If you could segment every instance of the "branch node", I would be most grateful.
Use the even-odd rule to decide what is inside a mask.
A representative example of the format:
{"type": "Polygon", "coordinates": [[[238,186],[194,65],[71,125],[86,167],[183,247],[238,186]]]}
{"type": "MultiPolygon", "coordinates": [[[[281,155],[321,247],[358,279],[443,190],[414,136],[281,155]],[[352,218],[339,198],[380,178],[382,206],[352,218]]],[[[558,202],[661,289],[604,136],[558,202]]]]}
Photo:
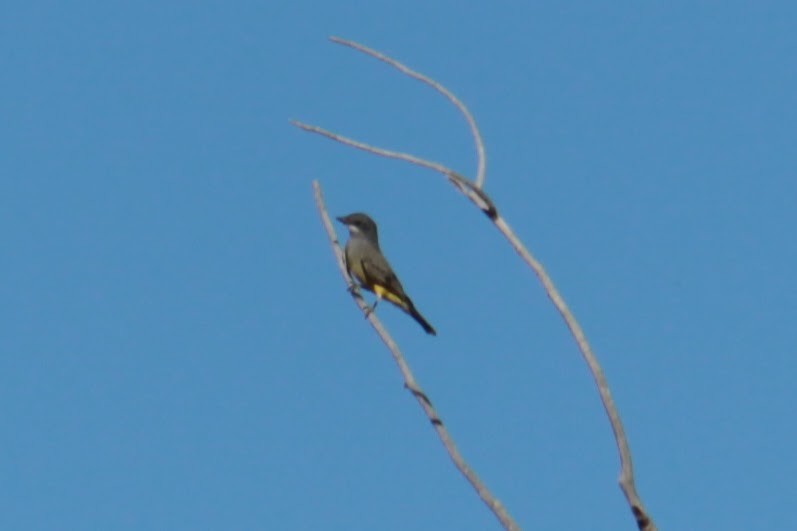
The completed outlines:
{"type": "Polygon", "coordinates": [[[650,520],[646,513],[639,506],[635,505],[632,508],[632,512],[638,525],[638,529],[643,530],[647,530],[651,524],[650,520]]]}
{"type": "Polygon", "coordinates": [[[425,404],[431,408],[433,406],[428,396],[419,388],[413,383],[409,383],[405,382],[404,387],[410,391],[416,398],[422,400],[425,404]]]}

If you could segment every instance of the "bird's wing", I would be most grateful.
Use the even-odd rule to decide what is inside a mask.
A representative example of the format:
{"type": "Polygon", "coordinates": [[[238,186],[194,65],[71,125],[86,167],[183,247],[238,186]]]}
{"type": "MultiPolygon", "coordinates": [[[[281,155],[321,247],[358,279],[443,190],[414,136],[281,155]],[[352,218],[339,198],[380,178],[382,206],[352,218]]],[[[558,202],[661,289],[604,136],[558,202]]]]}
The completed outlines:
{"type": "Polygon", "coordinates": [[[361,265],[364,273],[369,284],[378,285],[384,288],[404,301],[408,298],[401,283],[387,261],[382,255],[375,258],[368,258],[361,261],[361,265]]]}

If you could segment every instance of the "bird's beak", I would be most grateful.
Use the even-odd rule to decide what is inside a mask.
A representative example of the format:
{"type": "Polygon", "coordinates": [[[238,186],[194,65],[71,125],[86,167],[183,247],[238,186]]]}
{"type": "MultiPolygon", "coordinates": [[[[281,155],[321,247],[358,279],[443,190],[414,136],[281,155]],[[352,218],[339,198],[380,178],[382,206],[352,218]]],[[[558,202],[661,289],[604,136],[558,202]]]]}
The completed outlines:
{"type": "Polygon", "coordinates": [[[336,217],[336,219],[340,222],[345,225],[348,225],[346,217],[336,217]]]}

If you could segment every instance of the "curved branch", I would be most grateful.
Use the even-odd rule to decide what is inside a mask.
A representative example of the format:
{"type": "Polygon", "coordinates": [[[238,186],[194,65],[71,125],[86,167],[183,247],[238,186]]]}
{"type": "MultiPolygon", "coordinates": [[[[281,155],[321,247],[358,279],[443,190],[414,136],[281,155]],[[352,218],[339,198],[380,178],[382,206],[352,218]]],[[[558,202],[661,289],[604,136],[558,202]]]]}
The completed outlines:
{"type": "Polygon", "coordinates": [[[492,219],[497,215],[496,207],[487,194],[481,189],[475,186],[470,180],[451,169],[441,164],[416,157],[406,153],[389,150],[372,146],[326,130],[320,127],[308,124],[295,120],[291,120],[291,124],[305,131],[319,134],[336,141],[383,157],[406,161],[416,165],[438,171],[444,175],[464,194],[468,197],[487,215],[492,219]]]}
{"type": "Polygon", "coordinates": [[[486,175],[486,152],[482,136],[474,118],[465,105],[451,92],[439,83],[428,77],[411,69],[398,61],[379,52],[352,41],[333,36],[329,38],[334,43],[349,47],[371,56],[392,66],[408,76],[418,80],[438,91],[457,107],[464,116],[468,123],[473,136],[477,154],[477,176],[475,180],[475,187],[483,188],[486,175]]]}
{"type": "Polygon", "coordinates": [[[615,438],[621,462],[621,471],[619,482],[637,522],[638,529],[645,531],[656,531],[656,526],[645,509],[641,498],[636,490],[632,457],[622,421],[610,391],[609,385],[602,368],[587,339],[583,330],[541,263],[535,259],[503,218],[499,217],[495,221],[495,225],[525,262],[531,267],[542,284],[548,296],[564,320],[575,340],[584,360],[588,365],[599,392],[605,410],[610,422],[615,438]]]}
{"type": "Polygon", "coordinates": [[[414,396],[435,429],[449,456],[459,471],[472,486],[483,501],[494,514],[504,528],[510,531],[520,531],[519,527],[499,500],[491,493],[472,468],[467,464],[457,448],[451,436],[428,397],[417,382],[407,362],[398,346],[362,297],[347,271],[343,251],[340,246],[333,224],[326,209],[319,181],[313,181],[316,204],[329,237],[339,268],[347,283],[353,298],[390,351],[404,378],[404,385],[414,396]]]}

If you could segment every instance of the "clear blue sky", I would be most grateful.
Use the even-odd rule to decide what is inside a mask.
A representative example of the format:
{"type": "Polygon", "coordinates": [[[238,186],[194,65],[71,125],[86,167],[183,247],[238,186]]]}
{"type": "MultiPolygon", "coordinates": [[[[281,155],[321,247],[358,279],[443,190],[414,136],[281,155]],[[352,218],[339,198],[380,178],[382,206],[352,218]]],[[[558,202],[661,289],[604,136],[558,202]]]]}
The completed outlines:
{"type": "Polygon", "coordinates": [[[481,214],[434,173],[349,149],[291,128],[289,118],[303,119],[370,142],[432,158],[472,175],[476,160],[466,125],[453,107],[427,88],[325,38],[338,34],[384,51],[446,84],[472,108],[489,146],[487,188],[507,219],[547,268],[583,325],[607,373],[633,448],[640,493],[662,529],[797,529],[797,431],[794,409],[797,237],[797,6],[792,2],[522,2],[467,6],[461,2],[10,2],[0,17],[0,219],[3,249],[0,274],[0,529],[497,530],[494,518],[455,471],[388,355],[346,293],[313,202],[311,180],[320,179],[332,215],[366,210],[379,222],[384,248],[416,303],[440,333],[433,339],[392,306],[378,308],[469,462],[526,529],[634,529],[617,481],[620,463],[594,386],[571,337],[533,276],[481,214]]]}

